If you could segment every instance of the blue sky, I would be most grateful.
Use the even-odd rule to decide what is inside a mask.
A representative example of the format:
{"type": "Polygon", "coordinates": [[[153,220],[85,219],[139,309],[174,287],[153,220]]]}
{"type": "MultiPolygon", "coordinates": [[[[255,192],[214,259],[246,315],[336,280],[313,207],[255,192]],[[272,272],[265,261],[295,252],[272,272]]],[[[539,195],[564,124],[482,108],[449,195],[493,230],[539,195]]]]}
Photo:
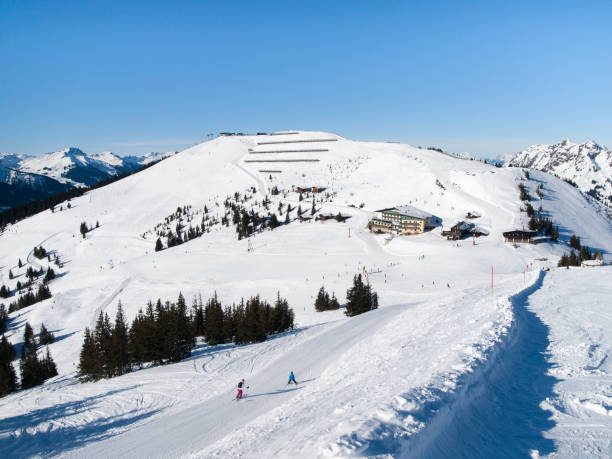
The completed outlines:
{"type": "Polygon", "coordinates": [[[49,2],[0,0],[0,151],[37,154],[75,145],[89,152],[109,150],[124,154],[181,149],[219,131],[255,132],[288,129],[327,130],[357,140],[390,140],[485,156],[518,151],[534,143],[551,143],[567,138],[580,142],[592,139],[612,147],[612,2],[340,1],[224,2],[184,1],[49,2]]]}

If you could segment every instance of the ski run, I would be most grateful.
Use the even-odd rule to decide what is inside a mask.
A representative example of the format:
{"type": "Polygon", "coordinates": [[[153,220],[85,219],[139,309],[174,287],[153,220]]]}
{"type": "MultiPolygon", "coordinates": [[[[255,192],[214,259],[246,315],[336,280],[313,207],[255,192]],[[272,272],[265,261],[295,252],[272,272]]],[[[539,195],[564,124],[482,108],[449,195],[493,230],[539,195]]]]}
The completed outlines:
{"type": "Polygon", "coordinates": [[[26,321],[38,332],[41,323],[56,334],[56,342],[48,346],[60,374],[41,385],[0,398],[0,456],[5,457],[373,457],[610,457],[612,453],[612,377],[608,356],[612,351],[612,269],[608,266],[589,268],[556,268],[572,234],[612,262],[612,225],[572,186],[546,173],[499,167],[401,144],[354,142],[327,132],[301,132],[267,136],[223,136],[187,149],[146,170],[75,199],[61,211],[45,211],[7,227],[0,236],[0,284],[13,286],[28,266],[47,268],[48,262],[28,255],[41,244],[64,260],[50,286],[53,297],[11,313],[6,336],[19,351],[26,321]],[[190,357],[178,363],[147,367],[118,377],[80,384],[76,376],[85,327],[93,327],[100,312],[114,316],[119,300],[130,322],[149,300],[175,301],[180,291],[190,304],[195,295],[218,296],[224,306],[256,294],[271,302],[280,294],[295,311],[295,328],[254,344],[209,346],[200,339],[190,357]],[[208,231],[178,246],[155,252],[156,239],[168,216],[199,222],[206,210],[220,222],[226,198],[238,192],[252,210],[262,212],[261,201],[268,196],[272,212],[288,204],[310,216],[313,194],[300,198],[295,187],[325,187],[315,198],[315,215],[346,215],[346,221],[300,221],[295,209],[286,223],[239,240],[234,226],[210,223],[208,231]],[[367,225],[376,210],[406,204],[436,216],[441,224],[419,235],[390,237],[369,232],[367,225]],[[379,296],[380,308],[349,319],[341,310],[316,312],[313,303],[321,285],[342,303],[355,274],[363,274],[379,296]],[[502,232],[527,227],[528,219],[519,196],[519,183],[533,196],[541,189],[542,197],[533,200],[559,228],[559,242],[505,243],[502,232]],[[475,223],[488,235],[454,242],[441,235],[442,230],[464,219],[468,212],[479,215],[475,223]],[[247,397],[234,402],[237,384],[244,377],[247,397]],[[79,224],[100,225],[81,238],[79,224]],[[292,370],[298,384],[286,384],[292,370]]]}

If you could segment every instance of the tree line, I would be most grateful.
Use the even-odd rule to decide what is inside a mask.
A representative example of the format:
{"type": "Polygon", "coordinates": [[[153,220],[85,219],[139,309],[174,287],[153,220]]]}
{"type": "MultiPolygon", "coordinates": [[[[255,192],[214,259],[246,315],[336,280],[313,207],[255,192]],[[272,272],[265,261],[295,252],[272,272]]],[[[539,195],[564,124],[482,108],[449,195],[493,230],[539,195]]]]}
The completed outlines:
{"type": "MultiPolygon", "coordinates": [[[[3,334],[0,340],[0,396],[4,396],[20,388],[25,389],[33,387],[58,374],[56,366],[51,356],[48,347],[44,356],[40,357],[38,352],[40,347],[50,344],[55,341],[55,337],[42,323],[37,343],[30,323],[26,323],[20,360],[20,382],[18,382],[17,375],[11,361],[16,357],[15,349],[3,334]]],[[[4,307],[0,305],[0,322],[2,333],[5,331],[7,316],[4,307]]]]}
{"type": "Polygon", "coordinates": [[[232,342],[242,344],[263,341],[270,335],[292,329],[294,325],[294,314],[287,301],[278,295],[273,305],[256,295],[239,303],[224,307],[215,295],[204,304],[201,297],[194,298],[192,306],[188,309],[184,296],[180,293],[176,302],[149,301],[144,311],[140,310],[129,327],[120,302],[113,324],[108,315],[100,313],[94,330],[86,329],[80,355],[78,374],[81,381],[91,381],[121,375],[149,363],[157,365],[179,361],[191,355],[197,336],[202,336],[209,345],[232,342]]]}
{"type": "Polygon", "coordinates": [[[568,253],[562,255],[558,263],[558,267],[580,266],[583,261],[596,259],[602,255],[598,251],[593,251],[587,246],[581,244],[580,237],[572,235],[569,242],[570,247],[572,250],[568,253]]]}

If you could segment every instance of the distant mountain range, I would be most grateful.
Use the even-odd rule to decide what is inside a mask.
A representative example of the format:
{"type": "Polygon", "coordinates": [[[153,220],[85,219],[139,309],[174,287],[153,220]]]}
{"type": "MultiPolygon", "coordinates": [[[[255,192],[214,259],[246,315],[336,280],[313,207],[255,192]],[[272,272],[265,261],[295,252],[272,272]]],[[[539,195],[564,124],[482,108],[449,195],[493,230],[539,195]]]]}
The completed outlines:
{"type": "Polygon", "coordinates": [[[4,153],[0,154],[0,208],[9,208],[77,187],[91,186],[115,175],[133,172],[147,164],[172,156],[176,152],[156,153],[151,153],[141,156],[127,156],[121,157],[111,152],[106,152],[95,154],[88,154],[77,148],[70,148],[38,156],[4,153]]]}
{"type": "Polygon", "coordinates": [[[612,199],[612,151],[592,141],[581,144],[577,144],[567,140],[555,144],[542,144],[534,145],[517,154],[506,163],[507,166],[531,168],[546,172],[575,183],[578,188],[600,201],[609,205],[612,199]]]}

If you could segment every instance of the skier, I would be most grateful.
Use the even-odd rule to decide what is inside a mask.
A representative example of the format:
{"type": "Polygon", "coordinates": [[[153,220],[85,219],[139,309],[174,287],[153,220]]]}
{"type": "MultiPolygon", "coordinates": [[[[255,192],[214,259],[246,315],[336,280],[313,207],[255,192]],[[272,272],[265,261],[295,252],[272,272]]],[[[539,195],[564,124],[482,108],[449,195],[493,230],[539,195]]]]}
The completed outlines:
{"type": "MultiPolygon", "coordinates": [[[[244,381],[244,378],[238,383],[237,388],[237,392],[236,399],[241,399],[243,396],[243,387],[245,387],[245,379],[244,381]]],[[[247,389],[249,387],[247,386],[246,386],[247,389]]]]}
{"type": "Polygon", "coordinates": [[[290,384],[292,382],[297,386],[298,384],[295,378],[293,371],[291,371],[289,376],[289,380],[287,384],[290,384]]]}

